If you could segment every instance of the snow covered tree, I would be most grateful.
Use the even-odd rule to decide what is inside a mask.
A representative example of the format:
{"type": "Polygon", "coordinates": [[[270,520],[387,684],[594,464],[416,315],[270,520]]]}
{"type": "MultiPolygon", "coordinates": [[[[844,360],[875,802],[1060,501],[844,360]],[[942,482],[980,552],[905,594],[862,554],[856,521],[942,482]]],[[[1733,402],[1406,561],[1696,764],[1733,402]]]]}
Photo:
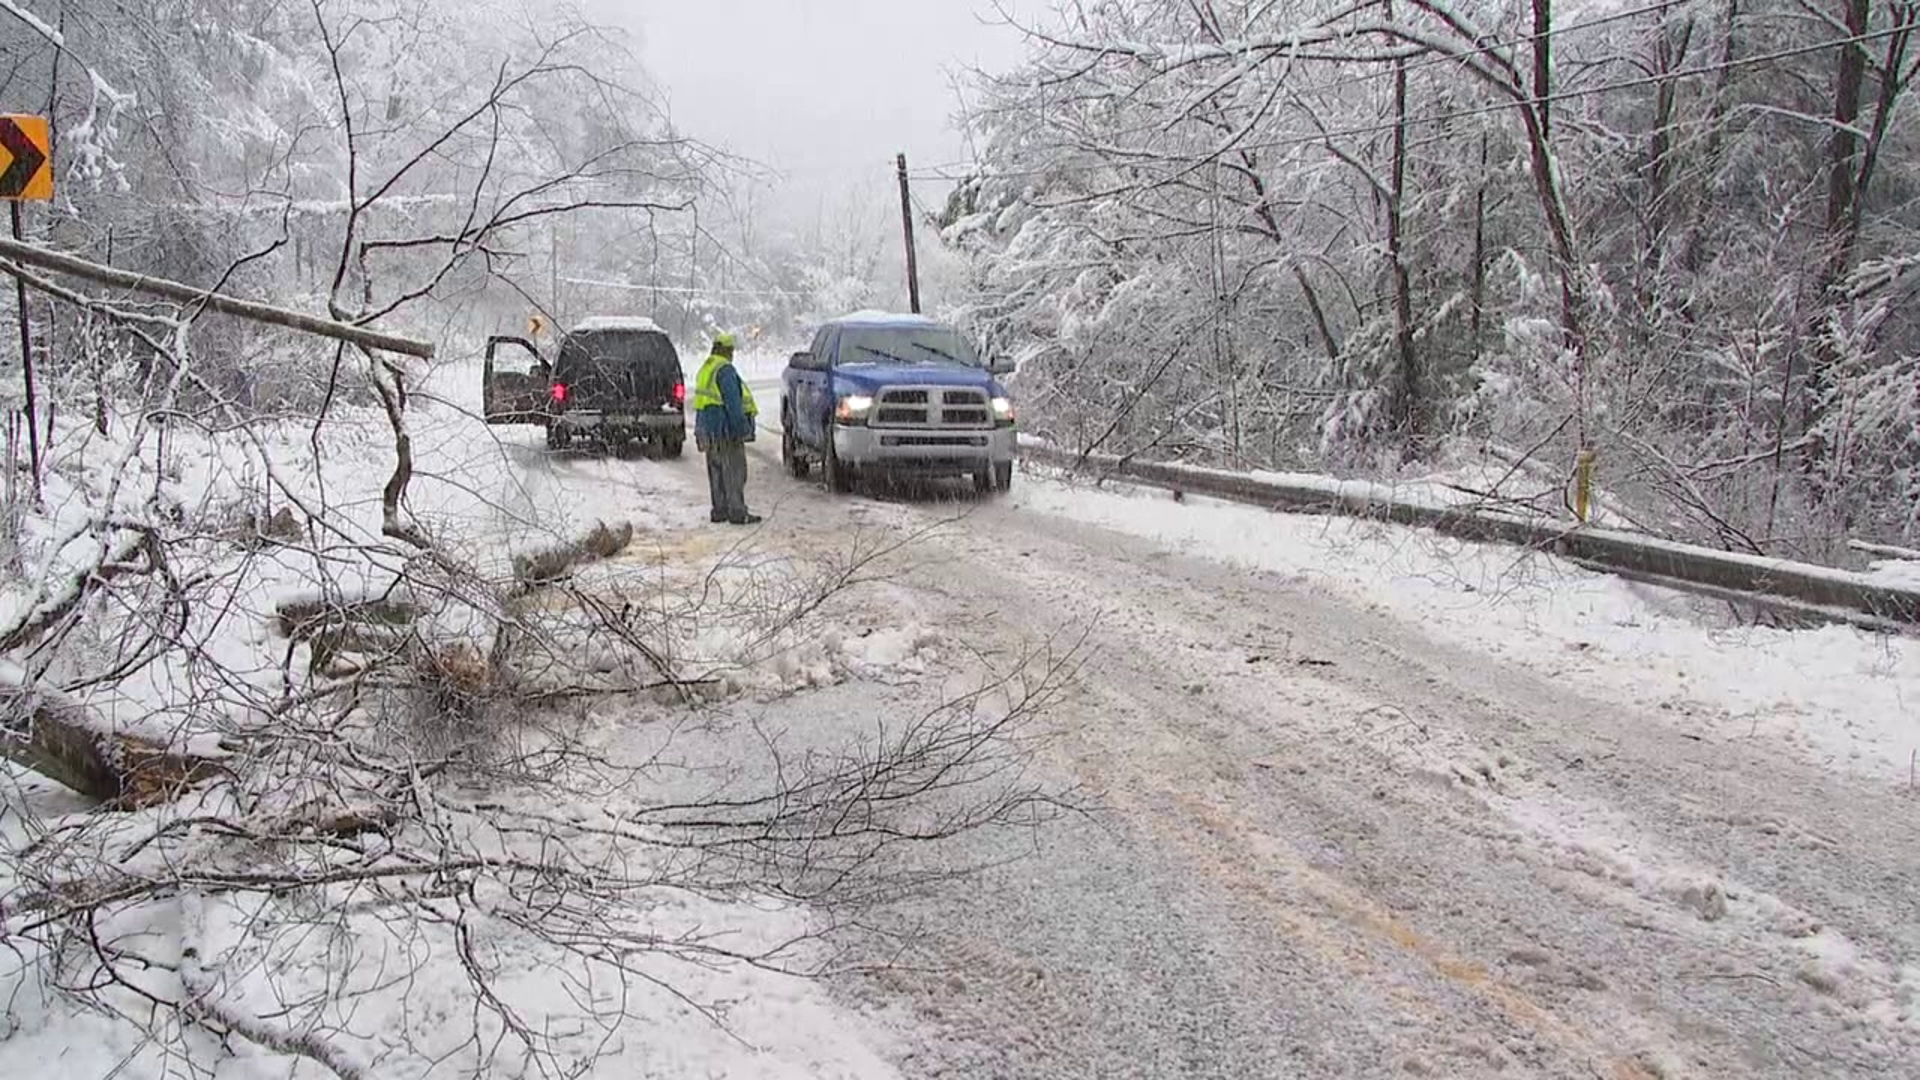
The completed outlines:
{"type": "Polygon", "coordinates": [[[1678,0],[1640,5],[1389,0],[1359,4],[1123,1],[1061,4],[1052,17],[1023,25],[1031,50],[1024,68],[980,82],[977,170],[943,217],[944,239],[974,260],[972,317],[1025,354],[1030,417],[1119,447],[1224,460],[1374,469],[1481,445],[1530,448],[1564,470],[1582,448],[1599,452],[1611,486],[1661,528],[1748,550],[1835,552],[1847,530],[1913,536],[1915,327],[1904,303],[1913,238],[1913,131],[1901,107],[1913,73],[1911,3],[1678,0]]]}

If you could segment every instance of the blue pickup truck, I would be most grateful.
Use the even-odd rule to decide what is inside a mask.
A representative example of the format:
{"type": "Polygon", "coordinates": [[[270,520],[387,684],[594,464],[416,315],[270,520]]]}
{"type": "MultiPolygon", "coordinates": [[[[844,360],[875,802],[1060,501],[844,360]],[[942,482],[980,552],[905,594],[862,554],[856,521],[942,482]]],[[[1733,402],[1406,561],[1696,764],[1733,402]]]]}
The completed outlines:
{"type": "Polygon", "coordinates": [[[781,404],[783,460],[794,477],[805,478],[817,462],[831,490],[849,492],[857,476],[892,473],[926,476],[971,476],[978,491],[1006,491],[1011,487],[1016,440],[1014,408],[997,376],[1012,371],[1010,363],[985,361],[957,329],[923,316],[864,312],[836,319],[819,328],[808,351],[793,354],[784,373],[781,404]]]}

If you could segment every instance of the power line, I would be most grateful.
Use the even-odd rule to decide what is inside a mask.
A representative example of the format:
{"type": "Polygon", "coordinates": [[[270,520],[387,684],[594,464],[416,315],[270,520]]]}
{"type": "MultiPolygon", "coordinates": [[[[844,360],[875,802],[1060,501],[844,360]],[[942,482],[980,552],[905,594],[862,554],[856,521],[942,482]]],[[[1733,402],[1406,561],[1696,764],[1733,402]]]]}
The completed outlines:
{"type": "Polygon", "coordinates": [[[761,289],[748,289],[733,287],[715,287],[656,285],[621,281],[608,281],[562,276],[561,281],[577,286],[676,295],[729,295],[753,297],[778,297],[808,299],[812,294],[801,291],[772,287],[761,289]]]}
{"type": "MultiPolygon", "coordinates": [[[[1209,157],[1233,149],[1277,149],[1324,143],[1330,139],[1388,132],[1399,126],[1433,125],[1495,113],[1521,106],[1535,106],[1585,98],[1627,89],[1632,89],[1695,76],[1712,74],[1802,56],[1836,48],[1866,44],[1913,30],[1912,26],[1898,25],[1843,38],[1671,72],[1549,94],[1541,97],[1525,97],[1473,108],[1341,129],[1332,129],[1310,136],[1298,136],[1221,147],[1209,157]]],[[[1022,170],[992,174],[989,179],[1028,178],[1066,173],[1091,173],[1115,167],[1112,162],[1096,166],[1022,170]]],[[[925,178],[961,182],[979,177],[952,175],[932,175],[925,178]]],[[[1142,150],[1136,156],[1150,156],[1142,150]]]]}

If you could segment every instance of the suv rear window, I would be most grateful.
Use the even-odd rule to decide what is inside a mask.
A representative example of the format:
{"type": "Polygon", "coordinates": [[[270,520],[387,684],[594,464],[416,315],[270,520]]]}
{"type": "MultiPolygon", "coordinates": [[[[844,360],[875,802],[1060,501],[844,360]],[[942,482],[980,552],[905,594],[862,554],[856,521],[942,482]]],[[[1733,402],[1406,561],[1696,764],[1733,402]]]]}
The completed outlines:
{"type": "Polygon", "coordinates": [[[670,374],[677,377],[680,372],[679,358],[666,333],[654,331],[597,330],[572,333],[566,336],[561,345],[554,373],[555,380],[570,383],[587,381],[588,375],[611,376],[640,371],[651,376],[670,374]]]}
{"type": "Polygon", "coordinates": [[[568,387],[567,401],[576,408],[615,409],[656,404],[672,397],[674,385],[683,379],[679,359],[669,336],[659,331],[609,329],[573,332],[564,337],[555,364],[552,380],[568,387]]]}

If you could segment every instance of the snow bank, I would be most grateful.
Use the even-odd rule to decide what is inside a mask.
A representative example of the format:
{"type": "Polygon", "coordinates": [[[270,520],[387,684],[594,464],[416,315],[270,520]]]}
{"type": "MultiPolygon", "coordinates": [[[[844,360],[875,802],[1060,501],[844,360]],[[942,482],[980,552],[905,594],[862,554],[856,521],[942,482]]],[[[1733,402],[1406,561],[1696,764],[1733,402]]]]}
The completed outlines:
{"type": "Polygon", "coordinates": [[[1877,583],[1888,587],[1910,589],[1920,589],[1920,560],[1904,559],[1877,560],[1870,564],[1869,577],[1877,583]]]}

